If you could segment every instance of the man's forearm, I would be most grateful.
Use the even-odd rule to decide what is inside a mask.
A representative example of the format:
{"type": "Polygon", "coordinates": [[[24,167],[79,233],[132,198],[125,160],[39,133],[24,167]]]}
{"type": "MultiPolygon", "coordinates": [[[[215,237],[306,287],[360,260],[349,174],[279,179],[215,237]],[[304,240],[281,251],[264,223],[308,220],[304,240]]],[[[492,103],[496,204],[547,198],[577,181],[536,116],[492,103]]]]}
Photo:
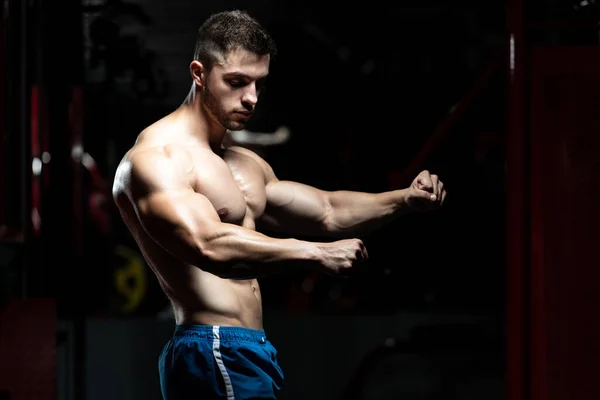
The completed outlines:
{"type": "Polygon", "coordinates": [[[355,235],[362,235],[367,234],[377,229],[390,222],[396,218],[407,213],[409,209],[406,199],[406,189],[373,194],[371,193],[343,191],[330,192],[328,200],[331,207],[326,223],[328,233],[335,236],[340,236],[347,237],[355,235]]]}
{"type": "Polygon", "coordinates": [[[309,267],[317,265],[317,247],[315,243],[294,239],[282,238],[273,238],[252,230],[229,224],[222,224],[218,231],[218,235],[204,240],[202,253],[206,260],[205,266],[217,274],[241,274],[248,273],[252,275],[261,275],[272,274],[289,271],[296,267],[309,267]]]}
{"type": "Polygon", "coordinates": [[[218,223],[208,230],[200,232],[185,226],[170,232],[166,229],[155,230],[155,234],[151,235],[157,243],[178,258],[185,262],[222,277],[239,278],[246,278],[280,273],[301,267],[314,267],[318,264],[317,260],[318,250],[317,244],[300,240],[272,238],[261,233],[232,224],[218,223]]]}

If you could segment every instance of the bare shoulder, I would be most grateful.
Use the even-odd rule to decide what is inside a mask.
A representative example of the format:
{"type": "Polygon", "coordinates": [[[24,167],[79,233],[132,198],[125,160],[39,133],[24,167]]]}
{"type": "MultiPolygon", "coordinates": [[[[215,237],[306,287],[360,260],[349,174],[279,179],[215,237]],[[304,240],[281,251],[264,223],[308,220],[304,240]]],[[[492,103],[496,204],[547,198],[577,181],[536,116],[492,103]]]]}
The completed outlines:
{"type": "Polygon", "coordinates": [[[140,146],[136,144],[133,148],[126,153],[117,167],[113,184],[113,197],[138,195],[163,189],[189,186],[188,174],[192,164],[190,155],[184,146],[169,145],[165,146],[140,146]]]}

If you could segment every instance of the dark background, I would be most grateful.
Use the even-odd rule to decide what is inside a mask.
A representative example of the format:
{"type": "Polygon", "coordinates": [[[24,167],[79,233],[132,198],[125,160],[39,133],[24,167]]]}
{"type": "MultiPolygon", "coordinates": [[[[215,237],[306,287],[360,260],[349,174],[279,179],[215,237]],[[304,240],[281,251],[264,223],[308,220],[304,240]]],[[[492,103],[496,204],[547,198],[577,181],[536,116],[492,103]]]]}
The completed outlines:
{"type": "MultiPolygon", "coordinates": [[[[378,192],[406,187],[424,168],[439,175],[448,191],[447,204],[436,212],[405,216],[364,239],[370,256],[366,270],[346,281],[300,271],[261,279],[267,334],[279,351],[286,378],[284,399],[525,399],[582,400],[589,397],[557,397],[570,390],[548,390],[541,375],[584,387],[540,366],[555,353],[546,353],[559,332],[570,332],[564,324],[551,333],[543,317],[563,303],[559,300],[544,302],[560,283],[535,286],[535,277],[562,276],[542,262],[541,254],[552,254],[569,270],[580,243],[597,244],[597,234],[590,229],[582,242],[564,242],[569,224],[556,224],[556,211],[577,214],[581,225],[599,219],[593,209],[598,191],[583,192],[588,206],[551,199],[579,175],[592,182],[599,164],[592,151],[598,127],[593,89],[600,81],[589,56],[534,57],[536,49],[594,49],[598,44],[599,6],[593,0],[475,1],[382,2],[253,1],[241,2],[67,0],[58,5],[44,0],[25,2],[6,0],[2,20],[2,112],[0,234],[0,333],[1,399],[159,399],[156,358],[174,328],[169,305],[120,218],[109,194],[117,163],[143,128],[180,106],[191,85],[188,68],[198,26],[214,11],[243,8],[258,18],[274,36],[279,52],[249,131],[272,133],[281,125],[290,129],[291,140],[264,152],[279,177],[323,188],[378,192]],[[542,165],[562,165],[546,177],[542,165]],[[535,208],[549,202],[544,215],[535,208]],[[574,166],[584,152],[588,161],[574,166]],[[532,378],[535,365],[544,372],[532,378]],[[548,77],[534,86],[536,76],[548,77]]],[[[591,281],[582,273],[572,282],[570,297],[591,281]]],[[[599,266],[581,255],[578,265],[599,266]]],[[[586,307],[599,303],[587,292],[586,307]]],[[[565,307],[563,316],[575,315],[565,307]]]]}
{"type": "MultiPolygon", "coordinates": [[[[453,106],[460,102],[480,75],[504,52],[504,19],[501,2],[493,9],[472,4],[433,4],[389,7],[382,3],[367,9],[306,3],[281,5],[267,2],[230,5],[244,7],[261,19],[275,37],[281,54],[272,64],[272,72],[249,130],[273,133],[279,125],[289,127],[293,138],[282,147],[268,148],[265,156],[281,179],[297,180],[325,189],[349,189],[374,192],[407,186],[414,177],[398,179],[453,106]]],[[[406,309],[494,311],[502,304],[503,175],[502,140],[504,125],[502,73],[499,69],[480,90],[473,106],[452,128],[453,132],[419,167],[440,174],[451,194],[446,209],[430,215],[412,216],[389,226],[366,239],[372,258],[363,278],[344,283],[321,276],[311,298],[311,312],[346,312],[342,301],[332,301],[329,292],[338,290],[354,304],[346,311],[379,314],[406,309]]],[[[192,3],[138,2],[135,8],[117,6],[110,12],[88,12],[85,16],[85,36],[86,150],[94,157],[103,176],[110,183],[117,161],[144,127],[179,106],[190,87],[188,67],[197,24],[216,9],[192,3]]],[[[264,280],[265,307],[286,307],[291,289],[305,277],[290,275],[264,280]]],[[[115,240],[133,245],[118,218],[112,218],[115,240]]]]}

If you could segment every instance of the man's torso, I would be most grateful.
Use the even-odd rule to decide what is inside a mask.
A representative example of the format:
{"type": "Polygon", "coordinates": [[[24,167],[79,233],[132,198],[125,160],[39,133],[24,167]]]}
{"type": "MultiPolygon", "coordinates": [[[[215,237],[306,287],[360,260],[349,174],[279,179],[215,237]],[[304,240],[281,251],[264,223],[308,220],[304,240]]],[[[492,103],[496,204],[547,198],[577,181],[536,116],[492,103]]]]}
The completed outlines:
{"type": "MultiPolygon", "coordinates": [[[[146,260],[158,279],[161,286],[173,304],[177,323],[198,323],[212,325],[227,325],[242,326],[255,329],[262,329],[262,311],[260,290],[256,279],[233,280],[221,278],[213,274],[203,271],[201,265],[192,266],[183,262],[163,249],[145,231],[137,218],[135,210],[128,201],[120,201],[119,207],[124,220],[139,246],[146,260]]],[[[160,150],[168,145],[168,151],[176,156],[180,154],[184,159],[191,160],[191,164],[185,172],[194,191],[203,195],[211,202],[222,222],[239,225],[249,229],[255,229],[255,221],[263,214],[266,204],[265,170],[256,155],[245,149],[237,147],[224,149],[222,157],[203,147],[196,147],[174,142],[167,143],[153,140],[151,136],[138,142],[125,157],[122,163],[127,161],[136,152],[150,150],[160,150]]]]}

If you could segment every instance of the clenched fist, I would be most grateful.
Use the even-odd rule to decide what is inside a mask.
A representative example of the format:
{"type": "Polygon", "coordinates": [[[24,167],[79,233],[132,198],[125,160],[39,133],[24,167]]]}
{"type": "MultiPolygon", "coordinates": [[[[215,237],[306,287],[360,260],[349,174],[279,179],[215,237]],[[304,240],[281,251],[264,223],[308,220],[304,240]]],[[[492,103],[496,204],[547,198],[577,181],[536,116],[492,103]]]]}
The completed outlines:
{"type": "Polygon", "coordinates": [[[323,268],[325,273],[334,276],[348,276],[356,266],[368,259],[368,254],[364,243],[359,239],[346,239],[328,243],[320,243],[318,246],[320,253],[318,256],[319,264],[323,268]]]}
{"type": "Polygon", "coordinates": [[[418,211],[425,211],[435,209],[441,206],[444,202],[447,194],[443,183],[436,174],[430,174],[428,170],[424,170],[414,179],[407,191],[407,195],[406,200],[411,209],[418,211]]]}

